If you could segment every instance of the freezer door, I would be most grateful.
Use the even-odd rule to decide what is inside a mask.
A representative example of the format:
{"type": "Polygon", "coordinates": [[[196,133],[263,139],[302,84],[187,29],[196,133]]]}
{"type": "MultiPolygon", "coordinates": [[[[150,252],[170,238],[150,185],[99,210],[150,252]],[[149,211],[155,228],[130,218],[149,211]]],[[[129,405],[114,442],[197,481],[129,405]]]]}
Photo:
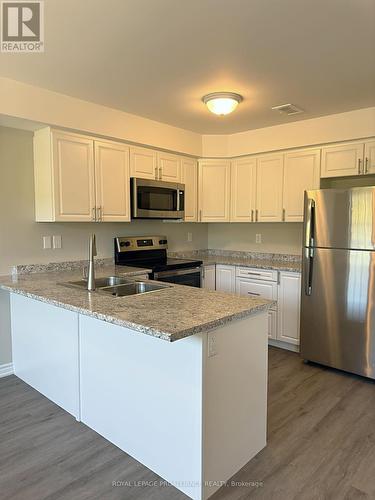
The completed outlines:
{"type": "Polygon", "coordinates": [[[305,192],[304,241],[304,245],[325,248],[366,249],[375,250],[375,187],[362,187],[350,189],[329,189],[310,191],[305,192]]]}
{"type": "Polygon", "coordinates": [[[301,309],[301,356],[305,359],[375,379],[375,252],[322,249],[313,249],[312,255],[307,248],[304,257],[301,309]]]}

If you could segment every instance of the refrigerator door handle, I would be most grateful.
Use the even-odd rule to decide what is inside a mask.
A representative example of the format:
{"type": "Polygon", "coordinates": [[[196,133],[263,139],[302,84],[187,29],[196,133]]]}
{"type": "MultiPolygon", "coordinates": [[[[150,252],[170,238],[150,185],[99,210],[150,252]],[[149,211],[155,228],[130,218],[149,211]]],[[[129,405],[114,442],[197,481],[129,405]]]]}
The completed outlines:
{"type": "Polygon", "coordinates": [[[305,295],[310,296],[312,293],[312,288],[313,266],[313,262],[314,252],[313,248],[305,248],[304,251],[304,281],[305,295]]]}
{"type": "Polygon", "coordinates": [[[315,204],[315,202],[313,199],[309,198],[307,200],[306,218],[305,231],[305,246],[308,247],[313,246],[314,238],[314,233],[313,235],[314,227],[315,204]]]}

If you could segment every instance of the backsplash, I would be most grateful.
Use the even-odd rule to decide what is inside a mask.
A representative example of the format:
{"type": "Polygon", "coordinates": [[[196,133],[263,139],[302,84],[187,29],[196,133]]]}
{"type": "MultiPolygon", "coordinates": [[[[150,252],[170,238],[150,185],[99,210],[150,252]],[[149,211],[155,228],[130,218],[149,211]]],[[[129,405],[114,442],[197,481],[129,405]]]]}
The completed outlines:
{"type": "Polygon", "coordinates": [[[183,258],[205,258],[217,256],[227,257],[235,259],[248,259],[267,260],[293,262],[301,263],[301,256],[290,254],[268,253],[248,251],[239,251],[216,249],[203,249],[199,250],[175,252],[169,251],[168,254],[170,257],[183,258]]]}

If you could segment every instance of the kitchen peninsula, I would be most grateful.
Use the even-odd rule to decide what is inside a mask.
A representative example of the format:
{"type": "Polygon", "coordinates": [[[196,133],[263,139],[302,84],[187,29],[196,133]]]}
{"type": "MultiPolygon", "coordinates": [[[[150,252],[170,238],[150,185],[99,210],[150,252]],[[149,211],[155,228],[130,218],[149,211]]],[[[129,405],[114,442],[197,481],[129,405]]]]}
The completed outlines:
{"type": "MultiPolygon", "coordinates": [[[[192,498],[198,500],[206,499],[266,445],[267,361],[267,313],[273,302],[171,284],[157,291],[123,297],[69,287],[62,284],[81,277],[74,270],[24,274],[0,278],[0,287],[10,293],[13,355],[14,369],[16,375],[57,404],[192,498]]],[[[146,271],[104,265],[97,276],[119,276],[138,281],[146,271]]]]}

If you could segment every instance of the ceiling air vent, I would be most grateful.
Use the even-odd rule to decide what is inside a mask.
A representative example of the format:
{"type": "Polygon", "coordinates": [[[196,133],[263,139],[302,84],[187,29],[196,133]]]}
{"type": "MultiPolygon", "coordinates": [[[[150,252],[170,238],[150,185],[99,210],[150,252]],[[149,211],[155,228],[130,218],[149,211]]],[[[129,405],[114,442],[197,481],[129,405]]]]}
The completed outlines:
{"type": "Polygon", "coordinates": [[[271,109],[277,111],[281,114],[292,115],[299,114],[304,112],[305,111],[292,104],[288,103],[289,104],[285,104],[272,107],[271,109]]]}

